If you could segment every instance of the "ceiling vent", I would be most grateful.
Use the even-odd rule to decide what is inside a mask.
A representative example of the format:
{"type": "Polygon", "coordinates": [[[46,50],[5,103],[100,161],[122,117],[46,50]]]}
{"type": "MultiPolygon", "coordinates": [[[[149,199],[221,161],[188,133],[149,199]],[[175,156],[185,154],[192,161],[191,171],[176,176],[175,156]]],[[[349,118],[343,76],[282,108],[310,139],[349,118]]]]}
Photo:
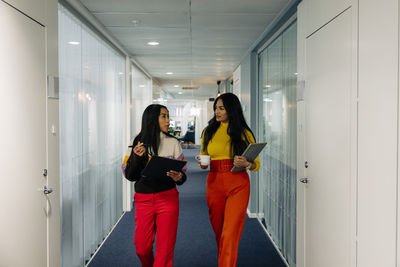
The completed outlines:
{"type": "Polygon", "coordinates": [[[189,86],[185,87],[182,87],[183,90],[195,90],[199,89],[199,86],[189,86]]]}

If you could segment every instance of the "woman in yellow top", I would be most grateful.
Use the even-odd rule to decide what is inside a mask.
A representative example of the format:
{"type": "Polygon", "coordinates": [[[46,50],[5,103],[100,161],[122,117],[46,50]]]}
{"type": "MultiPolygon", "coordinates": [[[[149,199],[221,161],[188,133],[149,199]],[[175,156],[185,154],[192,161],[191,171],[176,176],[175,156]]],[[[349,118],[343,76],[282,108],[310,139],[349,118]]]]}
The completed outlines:
{"type": "MultiPolygon", "coordinates": [[[[201,155],[209,155],[211,160],[210,163],[210,169],[207,179],[207,188],[206,197],[209,210],[209,217],[215,234],[218,247],[218,267],[232,267],[236,266],[239,242],[244,226],[250,191],[250,186],[249,177],[246,171],[238,172],[230,172],[232,166],[245,167],[251,171],[257,171],[261,165],[258,158],[253,162],[248,162],[245,157],[240,156],[248,145],[255,142],[254,135],[244,119],[243,113],[240,102],[236,95],[230,93],[226,93],[219,96],[214,103],[214,107],[215,116],[209,121],[208,125],[203,132],[202,138],[201,155]]],[[[208,166],[204,165],[199,166],[205,170],[208,166]]]]}

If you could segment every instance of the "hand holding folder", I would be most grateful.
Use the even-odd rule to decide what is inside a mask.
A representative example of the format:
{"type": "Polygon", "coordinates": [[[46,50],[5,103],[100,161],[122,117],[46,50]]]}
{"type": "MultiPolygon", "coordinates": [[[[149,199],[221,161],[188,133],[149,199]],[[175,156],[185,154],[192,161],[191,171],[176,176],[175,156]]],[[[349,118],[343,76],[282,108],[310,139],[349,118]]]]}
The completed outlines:
{"type": "Polygon", "coordinates": [[[142,172],[142,175],[147,177],[162,178],[171,179],[171,178],[167,176],[167,172],[173,171],[182,172],[182,168],[184,167],[187,162],[185,161],[178,160],[164,157],[156,156],[152,156],[151,160],[148,163],[142,172]]]}

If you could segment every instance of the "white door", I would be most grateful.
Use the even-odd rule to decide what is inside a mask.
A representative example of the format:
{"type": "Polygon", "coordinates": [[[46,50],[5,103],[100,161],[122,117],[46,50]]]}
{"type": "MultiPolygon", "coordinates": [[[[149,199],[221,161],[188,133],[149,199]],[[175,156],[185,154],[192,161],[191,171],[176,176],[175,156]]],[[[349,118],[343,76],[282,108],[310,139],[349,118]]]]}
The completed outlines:
{"type": "Polygon", "coordinates": [[[305,170],[305,174],[308,179],[308,184],[298,182],[298,186],[305,186],[304,211],[304,225],[305,267],[344,267],[349,266],[350,260],[350,169],[350,114],[351,64],[351,12],[348,10],[306,39],[306,83],[305,96],[305,160],[308,166],[305,170]]]}
{"type": "Polygon", "coordinates": [[[43,192],[43,187],[47,182],[42,170],[46,167],[46,99],[45,28],[0,0],[0,31],[1,35],[0,50],[0,120],[1,124],[0,137],[0,191],[0,267],[11,267],[43,267],[47,265],[46,198],[43,192]]]}

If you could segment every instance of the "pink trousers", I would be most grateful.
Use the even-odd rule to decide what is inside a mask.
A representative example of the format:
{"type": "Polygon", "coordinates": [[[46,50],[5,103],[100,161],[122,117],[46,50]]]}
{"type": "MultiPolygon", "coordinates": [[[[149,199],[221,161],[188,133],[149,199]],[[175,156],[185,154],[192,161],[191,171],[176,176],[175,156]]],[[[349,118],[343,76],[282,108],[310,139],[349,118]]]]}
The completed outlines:
{"type": "Polygon", "coordinates": [[[135,193],[134,199],[135,201],[135,239],[136,252],[142,264],[142,267],[172,267],[174,250],[176,240],[179,211],[179,192],[174,188],[163,192],[147,194],[139,193],[135,193]],[[156,233],[157,234],[156,243],[156,249],[155,258],[153,255],[153,245],[156,233]]]}

